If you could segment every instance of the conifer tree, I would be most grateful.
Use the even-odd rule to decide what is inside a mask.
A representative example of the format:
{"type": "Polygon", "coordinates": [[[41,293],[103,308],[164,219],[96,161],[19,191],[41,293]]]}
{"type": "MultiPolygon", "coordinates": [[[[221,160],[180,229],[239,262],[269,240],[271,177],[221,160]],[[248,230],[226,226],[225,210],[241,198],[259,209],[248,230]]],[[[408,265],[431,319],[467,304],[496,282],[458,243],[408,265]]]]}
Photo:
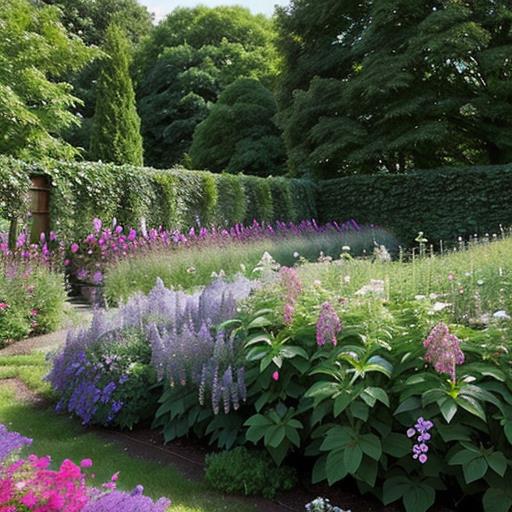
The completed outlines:
{"type": "Polygon", "coordinates": [[[113,24],[107,30],[104,50],[107,55],[104,61],[97,87],[97,99],[91,139],[90,155],[92,159],[119,164],[143,165],[143,153],[142,138],[140,132],[140,119],[136,110],[135,96],[132,81],[129,73],[130,57],[130,50],[129,43],[121,28],[113,24]]]}

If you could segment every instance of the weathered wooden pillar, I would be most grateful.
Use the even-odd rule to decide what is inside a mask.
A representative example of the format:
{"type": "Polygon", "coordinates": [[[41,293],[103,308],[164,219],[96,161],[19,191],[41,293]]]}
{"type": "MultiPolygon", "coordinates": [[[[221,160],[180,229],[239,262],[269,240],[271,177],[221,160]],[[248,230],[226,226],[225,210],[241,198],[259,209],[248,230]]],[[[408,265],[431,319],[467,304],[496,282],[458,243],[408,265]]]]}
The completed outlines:
{"type": "Polygon", "coordinates": [[[34,176],[31,178],[32,182],[30,189],[30,211],[32,216],[31,231],[31,241],[34,243],[39,242],[40,234],[44,232],[48,236],[50,229],[50,184],[46,176],[34,176]]]}

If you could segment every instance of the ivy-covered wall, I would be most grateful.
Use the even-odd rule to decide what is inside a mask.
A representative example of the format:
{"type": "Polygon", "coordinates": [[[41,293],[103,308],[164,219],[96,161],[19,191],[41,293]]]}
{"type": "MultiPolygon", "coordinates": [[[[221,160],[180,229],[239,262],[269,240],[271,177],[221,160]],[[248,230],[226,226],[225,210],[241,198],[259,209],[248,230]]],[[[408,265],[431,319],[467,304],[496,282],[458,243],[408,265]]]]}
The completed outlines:
{"type": "Polygon", "coordinates": [[[432,243],[456,240],[458,236],[467,237],[474,234],[499,233],[500,224],[506,227],[512,226],[511,196],[512,192],[512,164],[500,166],[456,168],[421,171],[403,175],[354,176],[320,182],[317,204],[321,221],[355,219],[362,224],[375,224],[390,230],[404,244],[411,244],[421,230],[432,243]]]}
{"type": "Polygon", "coordinates": [[[315,187],[311,182],[304,180],[285,180],[281,178],[260,178],[242,175],[217,174],[201,171],[190,171],[182,169],[158,170],[127,165],[117,166],[110,164],[83,162],[46,162],[42,164],[30,164],[6,157],[0,157],[0,218],[21,217],[28,212],[29,206],[26,199],[31,175],[46,175],[52,183],[51,202],[52,228],[69,238],[82,236],[90,227],[92,218],[97,217],[107,221],[115,217],[121,225],[137,226],[144,217],[148,226],[163,226],[170,229],[183,229],[200,224],[207,225],[231,226],[239,222],[250,223],[255,219],[259,221],[296,220],[316,218],[315,187]]]}

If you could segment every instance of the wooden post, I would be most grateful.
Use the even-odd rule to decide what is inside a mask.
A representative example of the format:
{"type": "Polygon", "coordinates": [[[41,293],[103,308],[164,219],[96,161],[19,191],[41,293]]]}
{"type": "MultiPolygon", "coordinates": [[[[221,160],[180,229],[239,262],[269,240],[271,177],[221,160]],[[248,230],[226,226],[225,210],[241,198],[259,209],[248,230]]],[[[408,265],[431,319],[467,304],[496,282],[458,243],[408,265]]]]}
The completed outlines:
{"type": "Polygon", "coordinates": [[[33,176],[30,191],[31,208],[30,208],[32,217],[31,232],[31,242],[36,243],[39,241],[41,233],[49,234],[50,228],[50,185],[47,178],[44,176],[33,176]]]}

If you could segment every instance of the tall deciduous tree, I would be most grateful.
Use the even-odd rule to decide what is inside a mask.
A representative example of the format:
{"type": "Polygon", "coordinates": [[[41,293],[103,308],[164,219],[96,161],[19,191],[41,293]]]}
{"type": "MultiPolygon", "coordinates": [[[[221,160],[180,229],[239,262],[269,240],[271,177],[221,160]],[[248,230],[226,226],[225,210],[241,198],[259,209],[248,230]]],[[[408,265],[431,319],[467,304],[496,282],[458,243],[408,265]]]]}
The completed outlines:
{"type": "Polygon", "coordinates": [[[63,131],[79,121],[70,110],[80,101],[72,94],[72,87],[62,80],[69,72],[79,70],[94,57],[94,52],[86,48],[81,40],[69,34],[60,22],[60,13],[57,8],[37,6],[28,0],[0,0],[0,152],[27,159],[38,159],[43,157],[70,158],[76,154],[76,150],[62,139],[63,131]]]}
{"type": "Polygon", "coordinates": [[[239,7],[220,7],[216,8],[198,7],[193,9],[179,8],[172,12],[153,32],[141,49],[136,62],[136,74],[138,78],[138,100],[144,138],[146,159],[148,163],[157,167],[167,167],[179,162],[189,150],[195,128],[208,114],[208,105],[216,101],[221,91],[228,85],[240,77],[259,78],[269,85],[275,76],[277,68],[277,54],[272,44],[275,35],[271,21],[263,16],[252,15],[249,10],[239,7]]]}
{"type": "Polygon", "coordinates": [[[143,158],[142,138],[140,134],[140,119],[137,113],[132,81],[129,73],[130,57],[130,50],[129,43],[122,30],[115,23],[107,31],[104,49],[107,55],[103,63],[98,85],[98,91],[91,140],[90,154],[93,159],[120,164],[129,163],[142,166],[143,158]]]}
{"type": "Polygon", "coordinates": [[[401,172],[413,167],[430,167],[456,164],[501,163],[512,159],[512,8],[507,0],[463,2],[448,0],[421,2],[402,0],[347,1],[321,0],[318,5],[306,0],[293,0],[290,7],[279,11],[280,43],[285,59],[285,71],[281,84],[280,104],[292,169],[297,173],[312,173],[323,178],[355,172],[401,172]]]}
{"type": "Polygon", "coordinates": [[[239,79],[225,89],[221,94],[217,103],[213,105],[206,119],[196,127],[190,153],[193,167],[197,169],[204,168],[216,172],[226,171],[232,173],[242,172],[264,176],[282,174],[285,170],[285,153],[280,131],[273,120],[278,110],[272,93],[257,80],[251,79],[239,79]]]}

